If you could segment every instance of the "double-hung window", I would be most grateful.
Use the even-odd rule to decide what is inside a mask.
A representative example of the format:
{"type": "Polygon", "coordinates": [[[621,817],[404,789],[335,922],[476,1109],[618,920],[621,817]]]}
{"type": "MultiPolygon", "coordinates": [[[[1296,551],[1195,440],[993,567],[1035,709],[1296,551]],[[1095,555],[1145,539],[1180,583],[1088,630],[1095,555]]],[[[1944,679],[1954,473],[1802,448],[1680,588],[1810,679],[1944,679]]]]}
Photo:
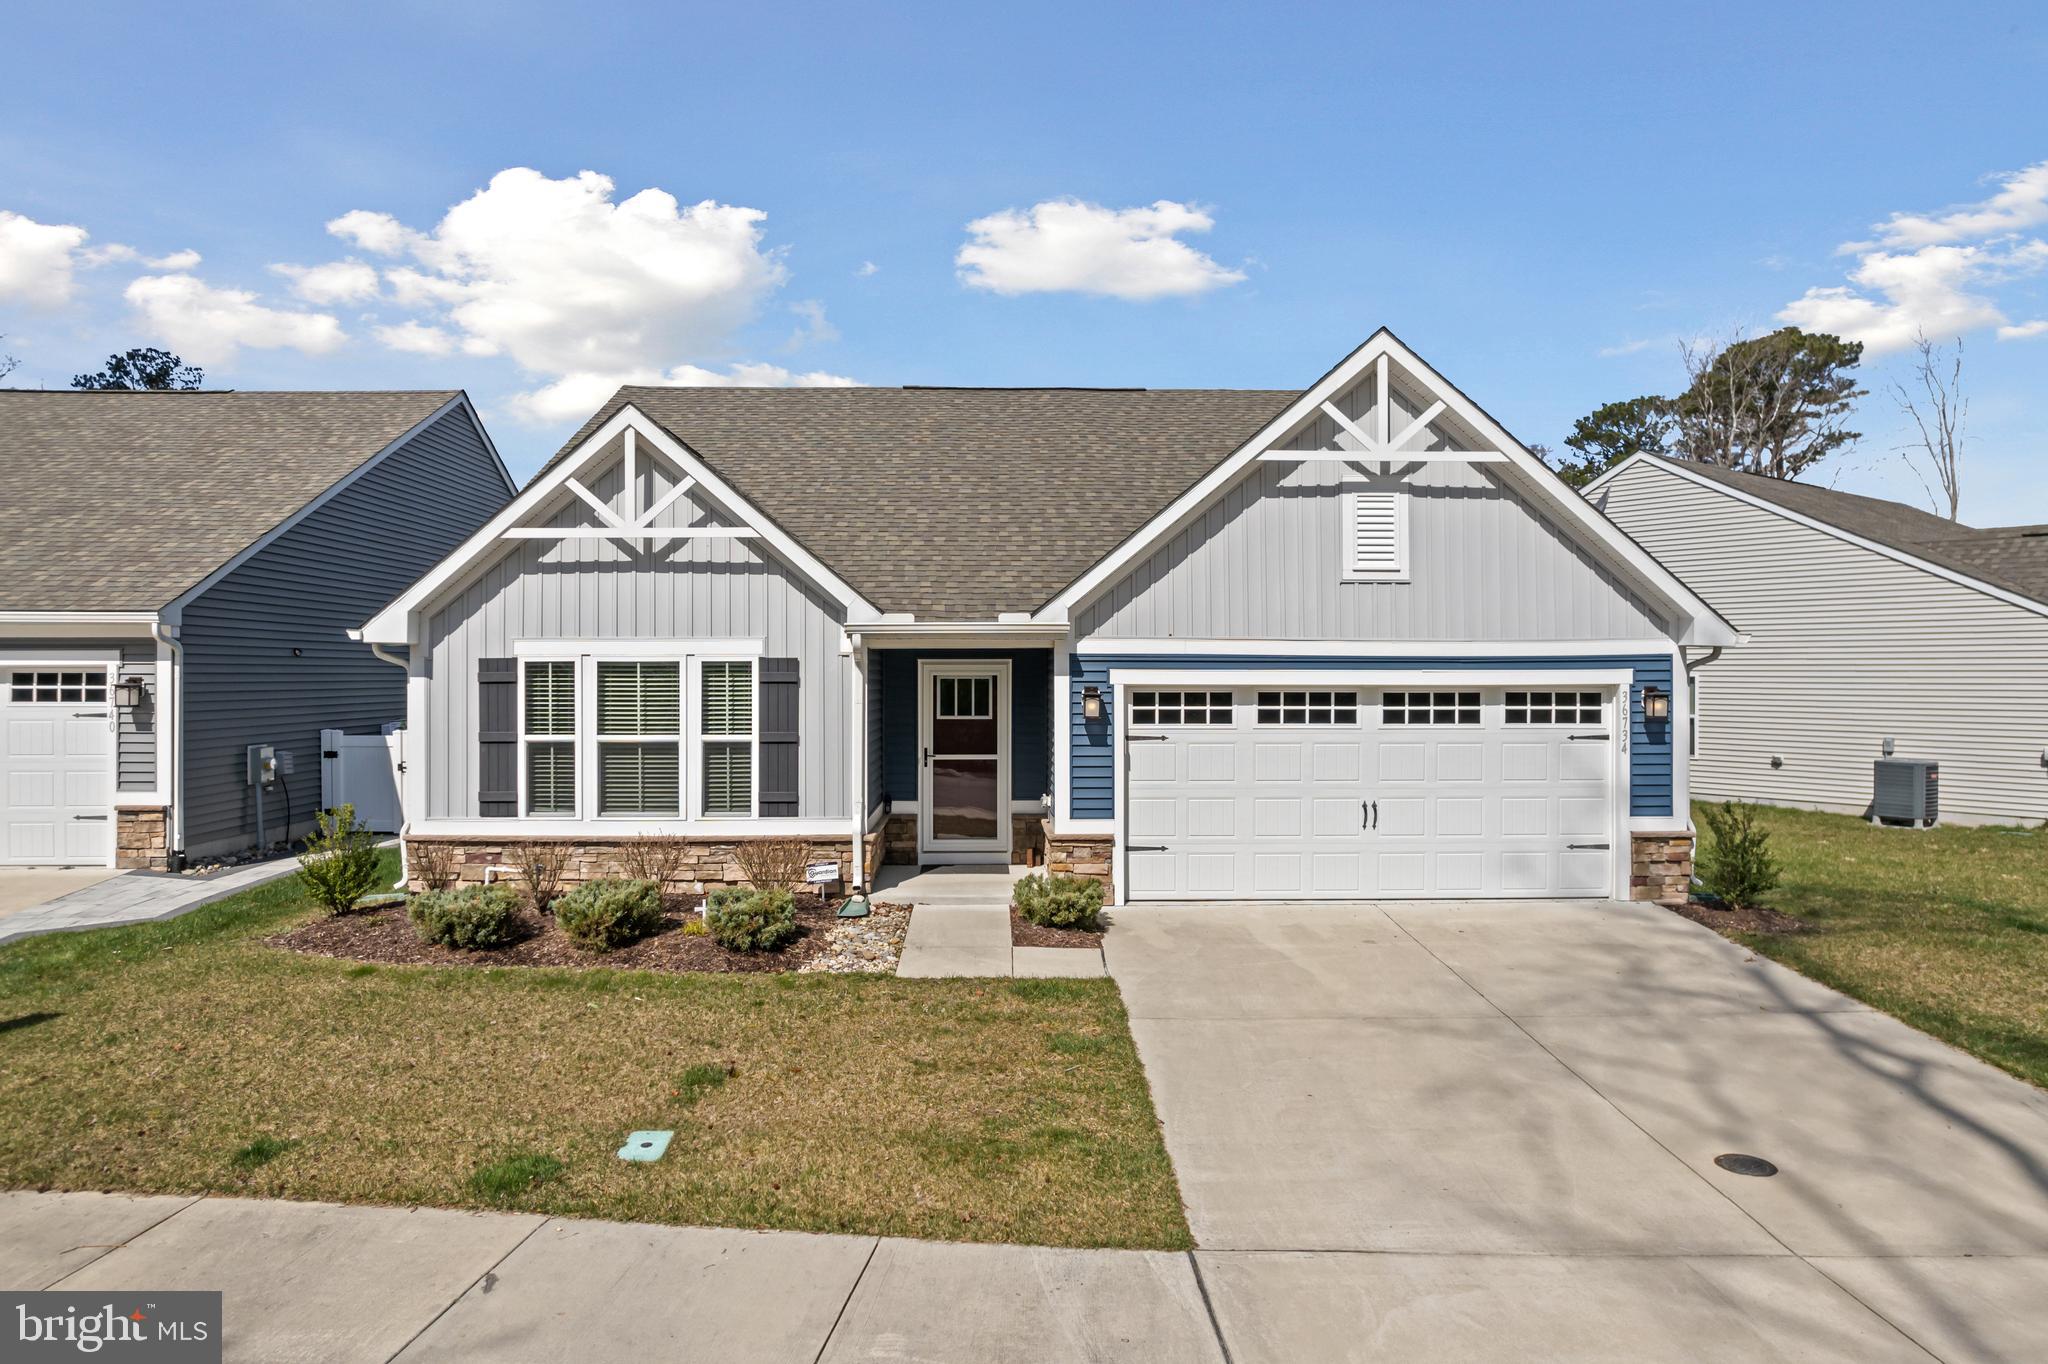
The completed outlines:
{"type": "Polygon", "coordinates": [[[681,813],[682,667],[676,660],[598,660],[595,665],[599,812],[600,816],[677,816],[681,813]]]}
{"type": "Polygon", "coordinates": [[[528,660],[523,666],[522,729],[523,766],[525,775],[525,814],[538,816],[574,816],[576,812],[577,663],[572,660],[528,660]]]}
{"type": "Polygon", "coordinates": [[[709,818],[751,817],[755,812],[757,742],[756,667],[753,660],[702,659],[699,663],[699,714],[698,743],[701,754],[701,792],[698,812],[709,818]]]}

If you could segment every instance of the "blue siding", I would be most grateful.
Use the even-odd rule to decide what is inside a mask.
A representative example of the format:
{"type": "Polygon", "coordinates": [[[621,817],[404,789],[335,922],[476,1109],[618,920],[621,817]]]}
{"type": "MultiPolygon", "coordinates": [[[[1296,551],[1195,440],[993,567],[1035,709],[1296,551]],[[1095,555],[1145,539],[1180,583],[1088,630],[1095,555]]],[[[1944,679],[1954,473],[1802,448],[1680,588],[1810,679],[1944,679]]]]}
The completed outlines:
{"type": "Polygon", "coordinates": [[[1037,801],[1051,790],[1051,650],[1028,650],[877,650],[870,655],[870,678],[881,678],[882,791],[876,793],[876,800],[916,801],[919,783],[917,663],[922,659],[968,660],[1003,659],[1012,662],[1011,735],[1012,800],[1037,801]]]}
{"type": "Polygon", "coordinates": [[[1071,741],[1071,819],[1114,818],[1114,695],[1109,676],[1112,669],[1205,670],[1259,669],[1512,670],[1535,672],[1571,669],[1632,669],[1634,680],[1631,702],[1630,775],[1631,815],[1644,817],[1672,815],[1673,728],[1668,722],[1648,723],[1642,716],[1641,691],[1651,683],[1668,694],[1672,691],[1672,665],[1669,655],[1606,655],[1533,658],[1491,657],[1372,658],[1368,657],[1154,656],[1071,656],[1069,718],[1071,741]],[[1092,684],[1102,689],[1104,717],[1090,723],[1081,716],[1081,689],[1092,684]]]}
{"type": "MultiPolygon", "coordinates": [[[[346,630],[359,626],[492,517],[512,495],[469,413],[458,407],[430,425],[188,604],[181,620],[186,660],[185,835],[188,854],[233,850],[255,841],[254,796],[246,781],[246,745],[268,741],[295,757],[288,794],[295,831],[307,829],[320,799],[320,729],[368,732],[405,719],[405,674],[346,637],[346,630]]],[[[266,809],[274,836],[279,830],[283,791],[266,809]]]]}

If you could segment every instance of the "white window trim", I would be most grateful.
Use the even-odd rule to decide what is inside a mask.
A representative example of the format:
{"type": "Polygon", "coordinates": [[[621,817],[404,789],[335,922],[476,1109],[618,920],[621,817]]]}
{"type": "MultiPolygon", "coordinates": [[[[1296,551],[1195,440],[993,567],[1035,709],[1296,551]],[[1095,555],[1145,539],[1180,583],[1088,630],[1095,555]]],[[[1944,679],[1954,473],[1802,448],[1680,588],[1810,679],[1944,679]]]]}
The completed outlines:
{"type": "Polygon", "coordinates": [[[1510,689],[1530,697],[1541,695],[1551,698],[1549,706],[1539,707],[1532,700],[1522,708],[1527,710],[1548,709],[1553,712],[1553,718],[1545,721],[1526,720],[1517,722],[1508,718],[1507,712],[1515,707],[1503,696],[1503,728],[1538,731],[1559,728],[1579,728],[1590,724],[1605,727],[1612,718],[1610,703],[1613,698],[1598,689],[1581,687],[1528,686],[1510,689]],[[1582,695],[1595,695],[1598,717],[1590,721],[1578,717],[1582,695]],[[1558,721],[1554,716],[1557,709],[1556,700],[1560,696],[1568,696],[1575,719],[1558,721]]]}
{"type": "Polygon", "coordinates": [[[585,691],[583,661],[574,653],[544,653],[518,654],[516,707],[519,741],[517,757],[517,819],[524,821],[535,819],[580,819],[586,793],[583,745],[583,706],[585,691]],[[571,746],[575,785],[575,809],[567,814],[560,812],[532,813],[530,805],[528,748],[531,743],[564,743],[565,735],[530,735],[527,726],[527,672],[529,663],[566,663],[571,664],[577,714],[574,733],[565,738],[571,746]]]}
{"type": "Polygon", "coordinates": [[[1190,708],[1183,703],[1189,695],[1202,697],[1202,703],[1192,709],[1200,710],[1205,715],[1218,708],[1209,702],[1214,694],[1222,694],[1226,699],[1223,709],[1232,711],[1233,715],[1230,721],[1220,723],[1179,721],[1170,724],[1158,721],[1142,722],[1135,717],[1136,701],[1132,702],[1133,713],[1129,723],[1134,727],[1167,730],[1187,729],[1192,730],[1213,730],[1235,723],[1233,693],[1231,688],[1174,688],[1146,689],[1152,695],[1172,694],[1181,699],[1175,707],[1185,715],[1190,708]]]}
{"type": "MultiPolygon", "coordinates": [[[[666,644],[660,652],[637,649],[624,655],[608,645],[583,657],[579,673],[588,675],[588,709],[590,818],[609,824],[685,819],[690,787],[686,772],[689,729],[686,710],[690,702],[689,680],[692,670],[689,654],[675,652],[674,644],[666,644]],[[600,732],[598,673],[601,665],[608,662],[675,663],[678,669],[678,705],[685,709],[675,734],[606,736],[600,732]],[[607,743],[615,745],[659,743],[675,742],[678,752],[678,801],[675,813],[639,812],[605,813],[602,798],[602,749],[607,743]]],[[[579,754],[579,782],[586,766],[579,754]]],[[[587,727],[579,713],[579,731],[587,727]]],[[[637,640],[636,645],[652,643],[637,640]]],[[[579,789],[579,807],[583,800],[579,789]]]]}
{"type": "Polygon", "coordinates": [[[18,706],[54,706],[105,705],[113,708],[112,687],[119,681],[118,664],[101,662],[76,663],[15,662],[0,666],[0,703],[18,706]],[[103,695],[97,700],[83,699],[65,700],[61,698],[45,701],[32,697],[37,685],[31,680],[31,698],[26,700],[15,700],[12,695],[12,675],[15,671],[33,674],[56,674],[59,679],[56,690],[63,691],[62,675],[67,672],[80,674],[81,678],[80,691],[93,684],[83,681],[85,675],[96,672],[100,674],[99,688],[103,695]]]}
{"type": "Polygon", "coordinates": [[[1343,492],[1340,497],[1343,519],[1342,540],[1343,550],[1342,581],[1358,583],[1405,583],[1410,581],[1410,496],[1406,490],[1395,488],[1373,488],[1364,490],[1343,492]],[[1357,541],[1357,502],[1361,496],[1383,496],[1392,499],[1394,530],[1394,549],[1395,567],[1390,570],[1372,570],[1359,568],[1357,541]]]}
{"type": "MultiPolygon", "coordinates": [[[[1261,686],[1253,689],[1252,707],[1252,728],[1263,730],[1281,730],[1350,731],[1364,728],[1371,703],[1366,691],[1351,686],[1281,687],[1261,686]],[[1309,720],[1290,722],[1283,718],[1289,707],[1284,700],[1289,692],[1313,693],[1325,690],[1333,695],[1333,719],[1326,724],[1309,720]],[[1263,708],[1259,703],[1260,692],[1276,691],[1283,697],[1279,709],[1284,716],[1280,721],[1268,722],[1258,718],[1263,708]],[[1355,718],[1349,722],[1334,720],[1334,713],[1343,707],[1354,710],[1355,718]],[[1355,700],[1347,706],[1342,706],[1334,700],[1335,695],[1349,693],[1355,700]]],[[[1305,705],[1300,709],[1313,710],[1313,705],[1305,705]]]]}
{"type": "Polygon", "coordinates": [[[690,818],[721,824],[758,819],[761,787],[760,754],[760,655],[758,650],[752,653],[691,653],[689,667],[691,758],[699,780],[685,784],[698,790],[698,799],[694,805],[686,799],[682,809],[695,812],[690,818]],[[751,693],[750,706],[750,807],[746,814],[714,814],[703,808],[702,766],[707,745],[714,743],[732,744],[741,736],[704,734],[701,700],[703,666],[710,663],[745,663],[749,665],[751,693]]]}

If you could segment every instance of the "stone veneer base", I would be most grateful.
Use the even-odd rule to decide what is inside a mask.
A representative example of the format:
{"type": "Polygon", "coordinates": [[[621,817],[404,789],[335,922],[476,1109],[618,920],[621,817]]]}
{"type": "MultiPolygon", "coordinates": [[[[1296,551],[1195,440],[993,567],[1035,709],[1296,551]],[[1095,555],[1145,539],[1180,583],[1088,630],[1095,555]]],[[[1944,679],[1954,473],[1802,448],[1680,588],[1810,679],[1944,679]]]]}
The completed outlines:
{"type": "MultiPolygon", "coordinates": [[[[457,884],[482,884],[486,867],[512,865],[514,849],[534,843],[567,844],[570,850],[563,883],[572,885],[619,875],[617,850],[632,839],[530,838],[511,837],[481,838],[464,835],[408,835],[407,848],[430,844],[455,848],[457,884]]],[[[686,885],[700,884],[705,890],[746,883],[735,854],[740,844],[754,840],[743,838],[684,837],[687,853],[681,880],[686,885]]],[[[808,861],[833,863],[838,867],[840,890],[850,882],[851,854],[846,837],[808,836],[808,861]]],[[[870,880],[881,865],[884,847],[882,832],[868,834],[864,842],[865,880],[870,880]]],[[[408,885],[414,891],[425,889],[415,877],[408,885]]]]}
{"type": "Polygon", "coordinates": [[[1674,834],[1634,834],[1631,838],[1630,898],[1669,906],[1684,904],[1689,897],[1694,864],[1694,836],[1689,833],[1674,834]]]}
{"type": "Polygon", "coordinates": [[[116,815],[116,868],[167,872],[171,869],[168,845],[168,809],[159,807],[117,808],[116,815]]]}

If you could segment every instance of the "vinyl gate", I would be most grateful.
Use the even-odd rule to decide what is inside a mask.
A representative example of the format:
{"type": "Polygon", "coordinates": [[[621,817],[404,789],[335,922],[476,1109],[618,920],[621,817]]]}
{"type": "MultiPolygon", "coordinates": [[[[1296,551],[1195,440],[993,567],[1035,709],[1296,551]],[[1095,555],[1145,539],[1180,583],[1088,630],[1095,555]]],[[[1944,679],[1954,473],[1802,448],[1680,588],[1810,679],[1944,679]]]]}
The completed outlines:
{"type": "Polygon", "coordinates": [[[321,733],[322,809],[333,809],[345,803],[353,805],[358,821],[375,832],[398,833],[405,819],[400,798],[404,737],[403,729],[387,734],[364,735],[324,729],[321,733]]]}

